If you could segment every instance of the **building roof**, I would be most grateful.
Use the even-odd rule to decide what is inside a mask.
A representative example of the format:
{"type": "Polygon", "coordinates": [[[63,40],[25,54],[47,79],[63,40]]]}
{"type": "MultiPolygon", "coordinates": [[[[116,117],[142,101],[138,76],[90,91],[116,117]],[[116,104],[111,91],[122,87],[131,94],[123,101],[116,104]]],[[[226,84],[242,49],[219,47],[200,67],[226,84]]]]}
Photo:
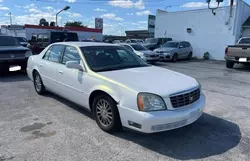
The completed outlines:
{"type": "Polygon", "coordinates": [[[25,24],[24,26],[25,28],[29,28],[44,29],[50,29],[59,30],[63,30],[78,31],[93,32],[102,33],[102,29],[89,28],[85,27],[63,27],[47,26],[43,26],[35,25],[25,24]]]}
{"type": "Polygon", "coordinates": [[[67,45],[71,45],[79,47],[96,46],[119,46],[116,44],[103,43],[99,42],[101,43],[97,42],[59,42],[57,43],[53,43],[56,44],[67,45]]]}
{"type": "Polygon", "coordinates": [[[243,23],[242,27],[250,27],[250,15],[247,20],[243,23]]]}

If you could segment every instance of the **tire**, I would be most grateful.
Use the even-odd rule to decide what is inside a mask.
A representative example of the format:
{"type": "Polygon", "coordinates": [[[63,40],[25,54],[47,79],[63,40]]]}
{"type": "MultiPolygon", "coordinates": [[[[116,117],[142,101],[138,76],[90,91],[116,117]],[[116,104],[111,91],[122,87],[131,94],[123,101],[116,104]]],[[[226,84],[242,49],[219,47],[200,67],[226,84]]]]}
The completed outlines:
{"type": "Polygon", "coordinates": [[[33,76],[34,82],[34,87],[36,91],[39,95],[42,95],[46,92],[45,87],[43,84],[41,77],[37,71],[36,70],[33,76]]]}
{"type": "Polygon", "coordinates": [[[188,56],[188,60],[191,60],[193,55],[191,51],[188,56]]]}
{"type": "Polygon", "coordinates": [[[0,74],[7,74],[9,71],[9,67],[10,67],[8,63],[4,63],[0,64],[0,74]]]}
{"type": "Polygon", "coordinates": [[[175,53],[172,58],[172,62],[176,62],[178,59],[178,55],[175,53]]]}
{"type": "Polygon", "coordinates": [[[230,61],[226,61],[226,67],[231,69],[232,67],[233,69],[234,63],[235,62],[230,61]]]}
{"type": "Polygon", "coordinates": [[[117,108],[116,103],[111,97],[105,94],[101,94],[97,96],[96,97],[94,100],[92,105],[93,113],[94,116],[97,124],[103,131],[110,133],[120,131],[122,126],[121,127],[121,123],[119,113],[117,108]]]}

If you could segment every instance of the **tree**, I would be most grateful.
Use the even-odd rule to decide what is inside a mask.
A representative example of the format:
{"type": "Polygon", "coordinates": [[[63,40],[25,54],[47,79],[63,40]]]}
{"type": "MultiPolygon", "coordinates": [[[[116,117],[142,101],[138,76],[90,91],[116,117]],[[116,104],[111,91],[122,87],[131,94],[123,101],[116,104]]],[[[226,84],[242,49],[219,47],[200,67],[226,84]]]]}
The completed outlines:
{"type": "Polygon", "coordinates": [[[65,25],[65,27],[87,27],[87,26],[82,24],[82,22],[78,21],[70,22],[68,21],[65,25]]]}

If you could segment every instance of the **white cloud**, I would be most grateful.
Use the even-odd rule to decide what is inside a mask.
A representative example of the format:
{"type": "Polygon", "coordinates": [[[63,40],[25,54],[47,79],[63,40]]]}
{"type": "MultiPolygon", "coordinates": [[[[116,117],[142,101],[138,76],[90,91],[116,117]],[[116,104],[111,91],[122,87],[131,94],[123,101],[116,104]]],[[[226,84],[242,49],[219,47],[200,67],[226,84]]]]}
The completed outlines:
{"type": "MultiPolygon", "coordinates": [[[[188,2],[190,3],[186,3],[181,6],[181,7],[188,8],[203,8],[208,6],[208,3],[202,2],[188,2]]],[[[230,5],[230,0],[224,0],[224,2],[220,3],[220,6],[226,6],[230,5]]],[[[217,7],[218,3],[214,1],[213,0],[210,4],[211,7],[217,7]]],[[[234,2],[234,5],[236,5],[236,2],[234,2]]]]}
{"type": "Polygon", "coordinates": [[[34,13],[40,13],[41,11],[37,9],[33,8],[29,9],[29,12],[34,13]]]}
{"type": "Polygon", "coordinates": [[[124,21],[124,19],[120,17],[117,17],[116,14],[112,13],[106,13],[108,14],[103,14],[101,17],[108,19],[119,21],[124,21]]]}
{"type": "Polygon", "coordinates": [[[72,12],[65,12],[66,15],[70,18],[81,18],[83,16],[81,14],[72,12]]]}
{"type": "Polygon", "coordinates": [[[144,3],[143,0],[139,0],[136,2],[134,2],[130,0],[111,0],[107,3],[110,4],[112,6],[124,8],[134,8],[141,9],[145,9],[144,3]]]}
{"type": "Polygon", "coordinates": [[[149,22],[145,21],[138,21],[139,24],[147,24],[149,22]]]}
{"type": "Polygon", "coordinates": [[[0,10],[11,10],[9,8],[2,5],[0,5],[0,10]]]}
{"type": "Polygon", "coordinates": [[[189,8],[198,8],[208,6],[208,4],[204,2],[191,2],[184,4],[180,7],[189,8]]]}
{"type": "Polygon", "coordinates": [[[141,24],[135,23],[130,23],[135,26],[137,26],[141,24]]]}
{"type": "Polygon", "coordinates": [[[37,7],[34,5],[36,4],[29,4],[31,5],[27,5],[22,8],[28,9],[37,7]]]}
{"type": "Polygon", "coordinates": [[[94,10],[94,11],[101,12],[106,12],[106,10],[105,9],[97,8],[95,9],[94,10]]]}
{"type": "Polygon", "coordinates": [[[133,14],[135,13],[126,13],[126,15],[131,16],[135,15],[133,14]]]}
{"type": "Polygon", "coordinates": [[[66,2],[71,3],[75,3],[77,1],[75,0],[65,0],[66,2]]]}
{"type": "Polygon", "coordinates": [[[3,0],[0,0],[0,2],[3,2],[3,0]]]}
{"type": "Polygon", "coordinates": [[[148,15],[151,14],[151,11],[147,10],[144,11],[138,12],[136,12],[137,17],[138,16],[148,15]]]}
{"type": "Polygon", "coordinates": [[[46,6],[48,7],[43,7],[44,9],[48,10],[52,10],[55,9],[51,6],[46,6]]]}

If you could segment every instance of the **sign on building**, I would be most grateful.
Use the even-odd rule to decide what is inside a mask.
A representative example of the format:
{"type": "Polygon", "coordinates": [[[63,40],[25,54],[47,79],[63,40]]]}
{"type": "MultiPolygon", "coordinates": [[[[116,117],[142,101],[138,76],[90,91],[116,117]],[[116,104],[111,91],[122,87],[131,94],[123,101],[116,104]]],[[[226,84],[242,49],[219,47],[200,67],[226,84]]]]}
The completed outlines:
{"type": "Polygon", "coordinates": [[[98,29],[103,29],[103,19],[101,18],[95,18],[95,28],[98,29]]]}
{"type": "Polygon", "coordinates": [[[150,35],[150,37],[154,37],[155,29],[155,20],[156,16],[154,15],[149,15],[148,18],[148,31],[150,35]]]}

